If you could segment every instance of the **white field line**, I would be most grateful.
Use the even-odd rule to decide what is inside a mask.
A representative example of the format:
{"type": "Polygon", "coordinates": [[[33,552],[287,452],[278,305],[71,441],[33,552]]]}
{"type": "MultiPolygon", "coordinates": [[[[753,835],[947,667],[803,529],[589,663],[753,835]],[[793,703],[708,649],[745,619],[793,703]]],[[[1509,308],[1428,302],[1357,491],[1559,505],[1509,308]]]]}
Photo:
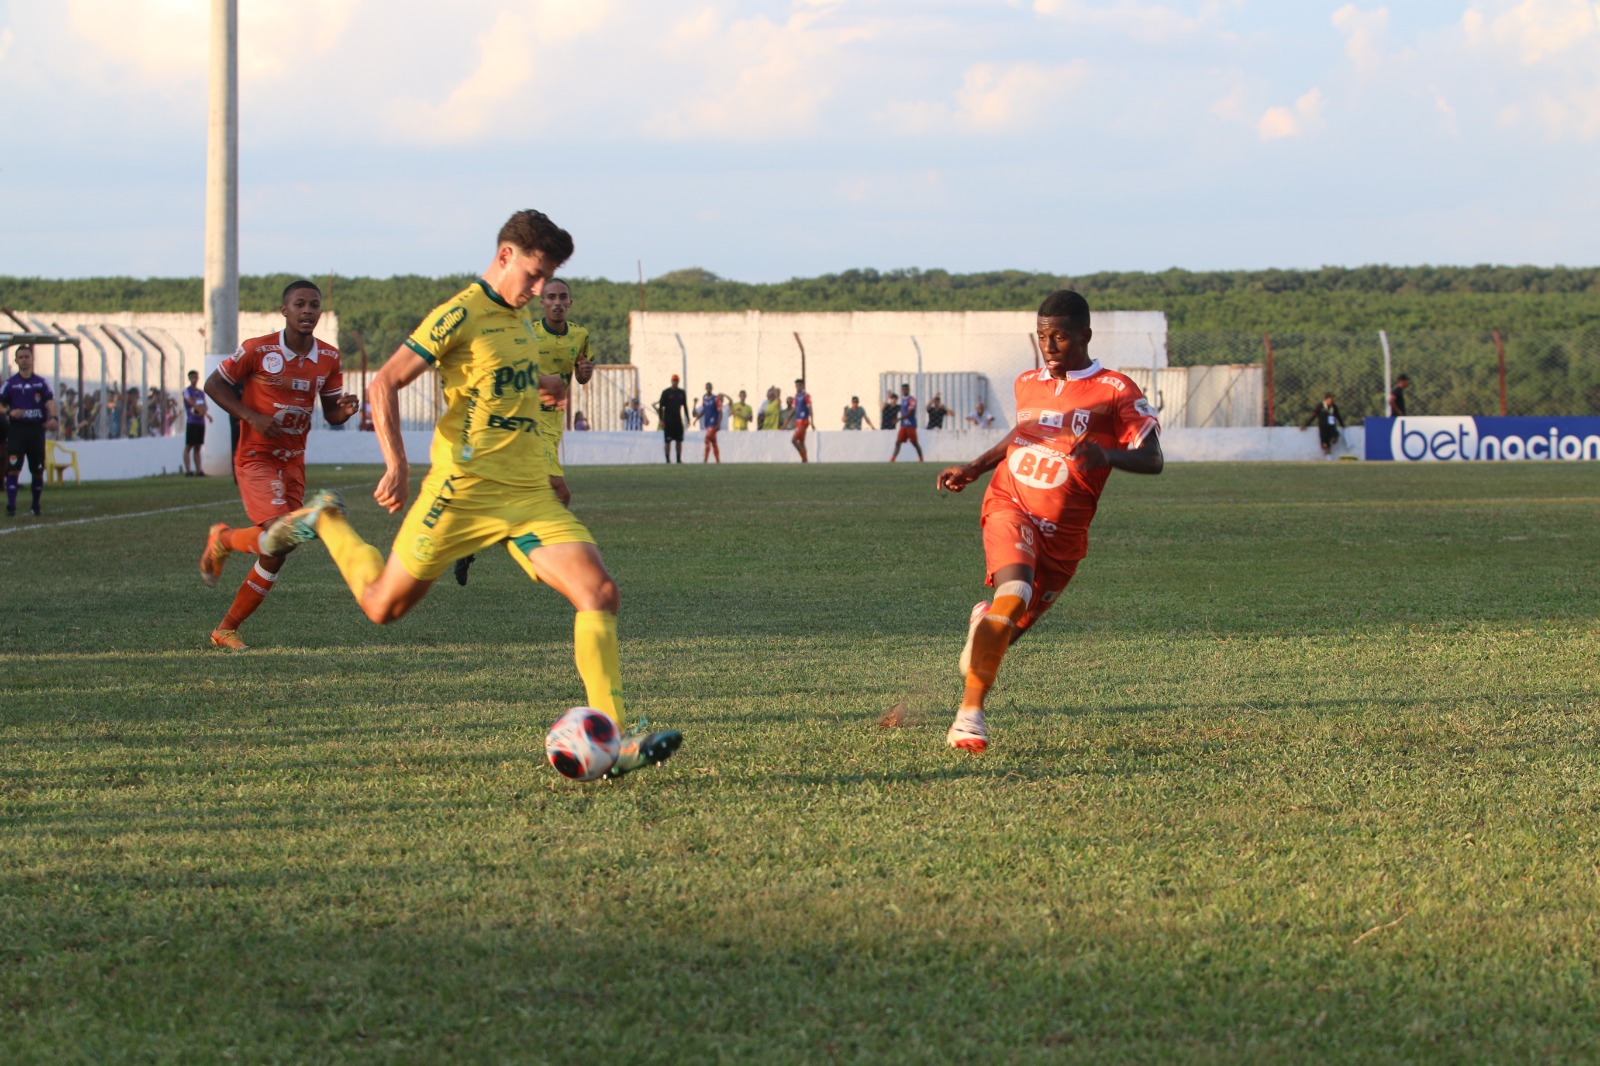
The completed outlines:
{"type": "MultiPolygon", "coordinates": [[[[72,526],[124,519],[139,518],[198,509],[229,506],[237,506],[237,500],[221,500],[210,502],[176,506],[167,508],[137,512],[109,514],[71,520],[23,524],[0,529],[0,536],[30,532],[42,532],[72,526]]],[[[341,492],[359,487],[359,485],[335,486],[341,492]]]]}

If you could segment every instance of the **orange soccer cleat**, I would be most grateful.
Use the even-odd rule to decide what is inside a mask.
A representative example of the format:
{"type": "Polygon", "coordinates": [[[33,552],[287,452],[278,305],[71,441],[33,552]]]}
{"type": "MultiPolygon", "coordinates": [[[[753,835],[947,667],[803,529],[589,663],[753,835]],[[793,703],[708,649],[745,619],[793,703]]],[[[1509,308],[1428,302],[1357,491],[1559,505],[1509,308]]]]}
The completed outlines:
{"type": "Polygon", "coordinates": [[[216,523],[210,527],[206,543],[199,564],[202,580],[207,587],[215,587],[219,582],[225,563],[231,552],[224,538],[230,529],[225,523],[216,523]]]}

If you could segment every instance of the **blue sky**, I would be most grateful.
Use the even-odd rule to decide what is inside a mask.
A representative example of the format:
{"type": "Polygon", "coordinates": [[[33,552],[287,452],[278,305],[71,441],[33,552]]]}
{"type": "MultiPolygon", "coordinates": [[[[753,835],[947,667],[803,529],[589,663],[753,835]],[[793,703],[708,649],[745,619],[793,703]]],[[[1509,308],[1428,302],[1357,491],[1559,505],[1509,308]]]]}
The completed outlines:
{"type": "MultiPolygon", "coordinates": [[[[572,275],[624,279],[697,265],[734,280],[767,281],[859,268],[1023,269],[1056,272],[1484,262],[1591,265],[1600,255],[1600,4],[1591,0],[1415,0],[1395,5],[1229,0],[696,0],[672,4],[627,0],[241,0],[241,268],[245,273],[439,274],[480,270],[502,219],[517,207],[540,207],[575,234],[572,275]]],[[[208,0],[0,0],[0,274],[55,277],[202,273],[208,0]]]]}

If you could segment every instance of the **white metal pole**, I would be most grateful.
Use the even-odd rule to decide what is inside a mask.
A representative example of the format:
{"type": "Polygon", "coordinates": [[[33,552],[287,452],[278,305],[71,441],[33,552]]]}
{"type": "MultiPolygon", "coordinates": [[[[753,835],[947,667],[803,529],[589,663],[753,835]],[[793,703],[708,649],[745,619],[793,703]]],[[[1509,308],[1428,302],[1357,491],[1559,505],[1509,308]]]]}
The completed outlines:
{"type": "Polygon", "coordinates": [[[1391,391],[1391,352],[1389,342],[1385,330],[1379,330],[1379,336],[1384,358],[1384,386],[1383,415],[1388,418],[1392,413],[1389,409],[1388,398],[1391,391]]]}
{"type": "MultiPolygon", "coordinates": [[[[205,270],[205,337],[207,350],[202,377],[208,377],[238,346],[238,86],[237,73],[238,25],[236,0],[212,0],[206,200],[205,270]]],[[[230,437],[225,416],[214,423],[202,451],[202,470],[211,475],[227,474],[230,464],[230,437]]]]}

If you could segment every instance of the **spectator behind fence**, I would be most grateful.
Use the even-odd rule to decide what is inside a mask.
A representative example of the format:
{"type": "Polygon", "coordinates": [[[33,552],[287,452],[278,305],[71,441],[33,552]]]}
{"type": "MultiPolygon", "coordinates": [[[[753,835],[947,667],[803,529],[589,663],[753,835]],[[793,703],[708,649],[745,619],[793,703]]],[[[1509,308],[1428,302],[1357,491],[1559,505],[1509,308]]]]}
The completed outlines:
{"type": "Polygon", "coordinates": [[[640,431],[650,423],[638,397],[632,397],[622,412],[623,430],[628,431],[640,431]]]}
{"type": "Polygon", "coordinates": [[[573,424],[573,430],[576,432],[582,432],[587,431],[591,428],[582,410],[574,413],[573,424]]]}
{"type": "Polygon", "coordinates": [[[778,430],[782,428],[783,414],[779,390],[774,386],[767,390],[766,398],[760,410],[758,426],[759,430],[778,430]]]}
{"type": "Polygon", "coordinates": [[[874,427],[866,409],[860,406],[859,396],[852,396],[850,405],[844,409],[842,423],[845,430],[860,431],[864,422],[869,430],[874,427]]]}
{"type": "Polygon", "coordinates": [[[1393,387],[1388,396],[1389,413],[1391,417],[1406,417],[1406,391],[1409,385],[1409,377],[1402,372],[1396,379],[1393,387]]]}
{"type": "Polygon", "coordinates": [[[985,405],[982,401],[978,401],[973,412],[967,416],[966,422],[974,428],[983,429],[991,429],[995,427],[996,419],[992,412],[987,411],[985,405]]]}
{"type": "Polygon", "coordinates": [[[927,417],[926,423],[928,430],[937,430],[942,428],[948,409],[943,403],[941,394],[936,392],[934,396],[925,409],[927,417]]]}
{"type": "Polygon", "coordinates": [[[729,412],[730,426],[733,431],[745,431],[750,429],[753,416],[751,405],[747,402],[745,389],[738,392],[738,401],[730,405],[729,412]]]}
{"type": "Polygon", "coordinates": [[[1305,423],[1300,427],[1302,432],[1314,423],[1318,426],[1321,449],[1326,458],[1333,459],[1332,447],[1339,442],[1341,429],[1345,427],[1345,422],[1335,402],[1334,395],[1330,392],[1325,395],[1323,402],[1315,407],[1305,423]]]}
{"type": "Polygon", "coordinates": [[[879,428],[883,430],[893,430],[897,428],[899,409],[899,398],[891,391],[887,395],[880,412],[879,428]]]}

